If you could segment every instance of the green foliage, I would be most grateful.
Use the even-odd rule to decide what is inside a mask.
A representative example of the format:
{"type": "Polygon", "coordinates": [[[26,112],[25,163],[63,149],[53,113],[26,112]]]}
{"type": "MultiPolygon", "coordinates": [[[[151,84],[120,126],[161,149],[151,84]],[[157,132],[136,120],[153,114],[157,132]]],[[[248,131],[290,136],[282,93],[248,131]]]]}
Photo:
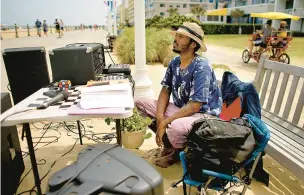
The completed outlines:
{"type": "Polygon", "coordinates": [[[234,20],[237,24],[237,20],[244,15],[244,11],[237,8],[237,9],[232,10],[231,12],[231,16],[236,19],[234,20]]]}
{"type": "MultiPolygon", "coordinates": [[[[238,28],[241,27],[242,29],[242,34],[249,34],[253,33],[253,25],[249,24],[211,24],[203,24],[202,26],[201,24],[203,31],[204,29],[204,34],[238,34],[238,28]]],[[[260,25],[255,25],[256,30],[257,29],[261,29],[262,26],[260,25]]]]}
{"type": "MultiPolygon", "coordinates": [[[[123,131],[133,132],[136,131],[146,130],[149,124],[150,125],[152,121],[149,117],[143,117],[135,107],[133,110],[133,115],[130,117],[126,119],[124,119],[124,122],[122,126],[123,131]]],[[[113,123],[114,121],[114,119],[108,118],[106,118],[105,121],[107,125],[110,125],[112,121],[113,123]]],[[[148,134],[144,137],[148,138],[152,136],[151,135],[148,134]]]]}
{"type": "MultiPolygon", "coordinates": [[[[171,46],[174,38],[170,35],[169,29],[162,29],[162,30],[155,28],[146,28],[146,59],[148,63],[156,62],[160,62],[164,64],[168,63],[168,58],[172,55],[171,46]]],[[[114,48],[117,53],[120,63],[124,63],[133,64],[135,63],[135,57],[134,28],[126,28],[124,32],[117,37],[114,48]]]]}
{"type": "Polygon", "coordinates": [[[191,12],[195,17],[196,15],[196,19],[197,18],[202,15],[204,15],[206,11],[205,8],[199,5],[196,5],[191,8],[191,12]]]}
{"type": "Polygon", "coordinates": [[[178,10],[178,8],[171,8],[166,11],[169,13],[169,16],[179,15],[178,10]]]}
{"type": "Polygon", "coordinates": [[[146,27],[167,28],[177,28],[183,24],[185,22],[194,22],[200,25],[201,23],[197,20],[196,19],[187,17],[183,15],[174,15],[172,16],[166,17],[166,18],[158,16],[154,16],[153,18],[149,19],[146,20],[146,27]]]}

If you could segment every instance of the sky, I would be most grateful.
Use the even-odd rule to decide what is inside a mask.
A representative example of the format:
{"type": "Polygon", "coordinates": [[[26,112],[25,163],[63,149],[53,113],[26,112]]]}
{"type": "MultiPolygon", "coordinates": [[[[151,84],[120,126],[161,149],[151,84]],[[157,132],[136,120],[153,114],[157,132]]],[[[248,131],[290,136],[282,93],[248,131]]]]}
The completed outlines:
{"type": "MultiPolygon", "coordinates": [[[[1,0],[1,24],[13,25],[15,23],[19,25],[33,25],[38,17],[41,20],[47,20],[47,23],[54,23],[55,18],[59,18],[62,19],[65,25],[77,25],[84,24],[88,25],[91,24],[106,25],[106,20],[108,9],[103,0],[1,0]]],[[[117,5],[121,4],[121,0],[117,0],[117,5]]]]}

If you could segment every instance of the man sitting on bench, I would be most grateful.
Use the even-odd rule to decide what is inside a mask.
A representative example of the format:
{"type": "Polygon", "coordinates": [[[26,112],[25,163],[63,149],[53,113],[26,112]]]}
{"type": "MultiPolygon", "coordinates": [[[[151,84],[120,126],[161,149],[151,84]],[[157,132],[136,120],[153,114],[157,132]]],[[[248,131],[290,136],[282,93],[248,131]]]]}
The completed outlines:
{"type": "Polygon", "coordinates": [[[194,121],[202,117],[217,116],[221,113],[222,103],[221,91],[218,86],[214,72],[209,61],[195,53],[200,49],[203,51],[207,50],[203,40],[204,33],[200,26],[195,23],[185,23],[174,32],[175,38],[173,45],[173,52],[180,54],[170,62],[164,78],[161,83],[163,87],[159,95],[158,100],[150,100],[146,99],[136,101],[136,106],[138,110],[156,120],[156,129],[151,129],[156,132],[156,142],[158,146],[164,146],[161,157],[155,161],[156,166],[167,167],[178,161],[178,155],[180,151],[184,149],[188,135],[194,121]],[[170,103],[169,99],[172,93],[174,103],[170,103]]]}

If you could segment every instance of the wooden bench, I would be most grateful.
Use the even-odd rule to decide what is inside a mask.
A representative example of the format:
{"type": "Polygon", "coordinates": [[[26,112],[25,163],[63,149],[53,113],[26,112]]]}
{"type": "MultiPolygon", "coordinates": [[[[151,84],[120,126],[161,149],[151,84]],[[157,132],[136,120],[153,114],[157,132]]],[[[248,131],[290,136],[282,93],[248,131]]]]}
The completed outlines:
{"type": "Polygon", "coordinates": [[[300,179],[304,181],[304,116],[303,112],[304,98],[304,68],[267,60],[261,60],[258,66],[258,69],[255,77],[254,84],[260,96],[260,101],[262,109],[262,119],[266,124],[271,132],[271,138],[265,150],[267,153],[286,168],[292,172],[300,179]]]}

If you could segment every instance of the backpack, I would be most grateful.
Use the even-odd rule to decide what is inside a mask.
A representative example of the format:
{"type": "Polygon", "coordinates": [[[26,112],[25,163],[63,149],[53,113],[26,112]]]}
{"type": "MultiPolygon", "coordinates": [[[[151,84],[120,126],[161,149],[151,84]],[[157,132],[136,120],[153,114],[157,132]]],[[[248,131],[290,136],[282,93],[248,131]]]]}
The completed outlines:
{"type": "MultiPolygon", "coordinates": [[[[188,168],[188,172],[193,180],[205,183],[208,179],[208,177],[202,175],[202,169],[209,170],[230,175],[233,175],[240,168],[240,163],[247,159],[255,147],[255,141],[251,127],[246,119],[244,118],[233,119],[227,122],[217,118],[211,118],[207,119],[203,118],[195,121],[189,134],[187,140],[187,146],[186,157],[188,168]]],[[[214,187],[224,187],[229,181],[216,178],[209,184],[214,187]]]]}

